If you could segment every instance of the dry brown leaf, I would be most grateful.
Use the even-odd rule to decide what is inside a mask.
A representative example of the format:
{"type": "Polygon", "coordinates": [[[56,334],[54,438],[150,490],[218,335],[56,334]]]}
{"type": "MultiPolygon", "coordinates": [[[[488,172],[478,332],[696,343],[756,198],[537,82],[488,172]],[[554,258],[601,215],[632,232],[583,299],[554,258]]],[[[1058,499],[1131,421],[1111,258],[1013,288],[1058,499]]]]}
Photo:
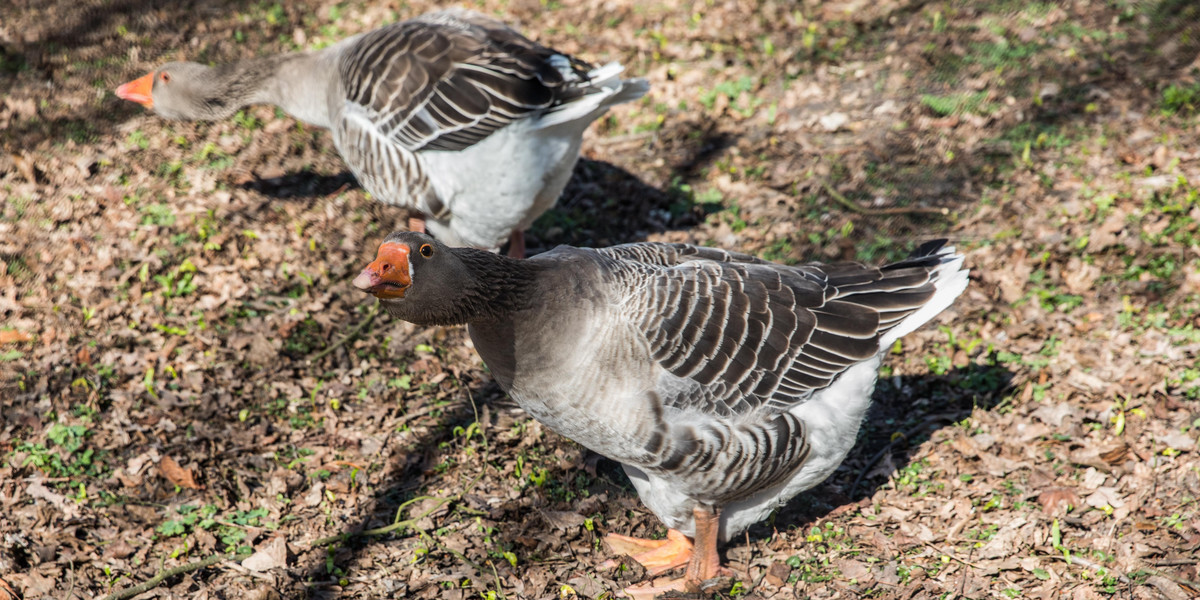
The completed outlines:
{"type": "Polygon", "coordinates": [[[1081,499],[1075,491],[1070,488],[1059,487],[1045,490],[1038,497],[1038,501],[1046,514],[1065,514],[1069,507],[1077,507],[1081,505],[1081,499]]]}
{"type": "Polygon", "coordinates": [[[0,578],[0,600],[20,600],[20,597],[16,591],[12,588],[10,584],[1,577],[0,578]]]}
{"type": "Polygon", "coordinates": [[[10,343],[27,342],[32,340],[32,336],[29,334],[15,329],[13,330],[4,330],[0,331],[0,344],[10,343]]]}
{"type": "Polygon", "coordinates": [[[285,568],[287,564],[287,551],[286,540],[282,535],[274,538],[249,557],[242,561],[242,566],[253,571],[261,572],[276,568],[285,568]]]}
{"type": "Polygon", "coordinates": [[[791,567],[780,561],[775,561],[769,568],[765,576],[765,581],[769,584],[776,587],[782,587],[786,582],[790,575],[791,567]]]}
{"type": "Polygon", "coordinates": [[[1130,448],[1128,444],[1122,442],[1106,450],[1101,450],[1099,457],[1107,463],[1114,466],[1125,462],[1130,453],[1130,448]]]}
{"type": "Polygon", "coordinates": [[[169,456],[163,456],[159,463],[160,473],[173,484],[183,488],[193,489],[198,490],[203,488],[196,482],[190,469],[186,469],[182,467],[173,459],[169,456]]]}

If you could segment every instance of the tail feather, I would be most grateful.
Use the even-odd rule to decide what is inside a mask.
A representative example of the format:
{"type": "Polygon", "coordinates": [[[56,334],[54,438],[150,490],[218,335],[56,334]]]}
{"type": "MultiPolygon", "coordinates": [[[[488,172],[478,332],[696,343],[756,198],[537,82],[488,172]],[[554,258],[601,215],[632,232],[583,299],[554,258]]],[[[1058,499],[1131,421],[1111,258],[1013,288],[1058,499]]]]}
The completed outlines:
{"type": "Polygon", "coordinates": [[[893,345],[895,341],[920,327],[947,308],[963,293],[969,281],[969,270],[963,268],[964,258],[962,254],[956,253],[954,246],[944,246],[945,240],[926,244],[919,248],[912,257],[896,264],[901,266],[927,259],[934,259],[936,263],[931,275],[936,290],[931,298],[918,310],[907,317],[880,338],[880,350],[885,351],[893,345]]]}
{"type": "Polygon", "coordinates": [[[619,79],[624,68],[620,63],[611,62],[591,70],[587,75],[588,82],[585,89],[590,90],[578,97],[552,108],[539,119],[538,128],[546,128],[572,122],[580,122],[584,127],[597,118],[611,106],[635,100],[646,94],[649,89],[649,81],[639,78],[619,79]]]}

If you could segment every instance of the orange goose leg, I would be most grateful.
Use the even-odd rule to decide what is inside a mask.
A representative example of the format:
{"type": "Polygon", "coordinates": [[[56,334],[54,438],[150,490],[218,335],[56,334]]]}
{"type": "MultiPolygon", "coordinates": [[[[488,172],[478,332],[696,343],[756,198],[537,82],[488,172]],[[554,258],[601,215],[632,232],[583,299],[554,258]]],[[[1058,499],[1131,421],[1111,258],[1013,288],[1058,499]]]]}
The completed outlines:
{"type": "Polygon", "coordinates": [[[651,600],[658,595],[670,591],[699,592],[702,581],[716,577],[731,574],[728,569],[721,567],[717,546],[719,531],[719,510],[698,505],[694,510],[696,532],[694,544],[676,530],[669,530],[667,540],[643,540],[610,534],[605,541],[615,548],[630,541],[645,543],[659,546],[639,555],[631,555],[653,575],[681,565],[686,561],[687,568],[683,578],[671,580],[659,579],[646,586],[636,586],[624,589],[624,594],[636,600],[651,600]],[[641,557],[665,550],[673,546],[675,551],[667,557],[651,556],[646,557],[652,562],[660,558],[673,564],[665,567],[655,566],[643,562],[641,557]],[[614,537],[619,539],[613,544],[614,537]]]}
{"type": "Polygon", "coordinates": [[[415,232],[426,233],[425,220],[424,216],[410,216],[408,219],[408,229],[415,232]]]}
{"type": "Polygon", "coordinates": [[[513,258],[524,259],[526,250],[524,233],[521,231],[514,230],[510,236],[508,255],[513,258]]]}

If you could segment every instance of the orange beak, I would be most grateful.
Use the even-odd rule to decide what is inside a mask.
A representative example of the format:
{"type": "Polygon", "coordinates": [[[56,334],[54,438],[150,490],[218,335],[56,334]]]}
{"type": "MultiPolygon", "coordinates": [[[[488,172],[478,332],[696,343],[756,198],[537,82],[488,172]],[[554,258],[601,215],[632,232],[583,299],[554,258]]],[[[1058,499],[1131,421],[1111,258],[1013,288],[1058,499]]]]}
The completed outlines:
{"type": "Polygon", "coordinates": [[[139,103],[149,109],[153,109],[153,103],[152,92],[155,72],[152,72],[144,76],[121,85],[117,88],[116,93],[120,98],[139,103]]]}
{"type": "Polygon", "coordinates": [[[412,284],[409,257],[410,249],[406,244],[396,243],[383,243],[378,250],[376,260],[369,264],[353,281],[354,286],[381,299],[403,298],[408,288],[412,284]]]}

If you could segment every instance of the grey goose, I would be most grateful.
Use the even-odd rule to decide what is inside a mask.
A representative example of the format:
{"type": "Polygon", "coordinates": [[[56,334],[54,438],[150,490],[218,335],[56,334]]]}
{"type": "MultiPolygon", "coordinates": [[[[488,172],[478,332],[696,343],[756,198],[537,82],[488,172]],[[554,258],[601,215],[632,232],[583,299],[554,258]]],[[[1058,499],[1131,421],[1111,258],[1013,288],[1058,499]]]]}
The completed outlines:
{"type": "Polygon", "coordinates": [[[882,356],[899,339],[945,310],[969,283],[963,257],[942,240],[923,244],[908,258],[879,268],[857,263],[785,266],[738,253],[683,244],[635,243],[601,249],[557,248],[524,261],[467,248],[450,248],[421,233],[398,232],[389,235],[353,285],[377,297],[391,316],[422,325],[467,324],[473,344],[500,385],[524,410],[555,431],[622,464],[644,504],[670,529],[666,540],[642,540],[611,534],[606,538],[616,552],[630,554],[655,574],[688,564],[684,578],[660,587],[625,590],[647,596],[668,589],[692,588],[722,572],[716,546],[764,518],[789,499],[821,482],[838,467],[854,444],[872,394],[882,356]]]}
{"type": "Polygon", "coordinates": [[[523,255],[523,230],[555,204],[578,159],[583,131],[611,106],[639,98],[649,90],[644,79],[620,79],[623,67],[616,62],[597,67],[534,42],[501,23],[468,10],[452,9],[381,27],[320,50],[262,57],[211,67],[189,62],[172,62],[118,88],[117,96],[140,103],[166,119],[224,119],[249,104],[275,104],[299,121],[331,129],[335,146],[364,189],[384,203],[406,207],[422,214],[409,226],[428,230],[447,244],[495,249],[509,239],[513,255],[523,255]]]}

